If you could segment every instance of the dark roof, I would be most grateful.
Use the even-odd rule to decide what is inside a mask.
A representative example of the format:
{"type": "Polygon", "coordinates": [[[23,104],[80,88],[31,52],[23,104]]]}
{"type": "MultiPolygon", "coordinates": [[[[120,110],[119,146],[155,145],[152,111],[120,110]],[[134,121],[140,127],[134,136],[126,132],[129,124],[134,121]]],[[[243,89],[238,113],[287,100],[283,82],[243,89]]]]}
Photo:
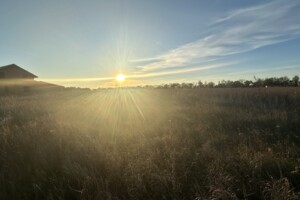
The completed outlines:
{"type": "Polygon", "coordinates": [[[13,68],[21,70],[31,76],[35,78],[37,78],[39,77],[35,75],[22,68],[15,64],[12,64],[8,65],[0,67],[0,71],[9,69],[13,68]]]}

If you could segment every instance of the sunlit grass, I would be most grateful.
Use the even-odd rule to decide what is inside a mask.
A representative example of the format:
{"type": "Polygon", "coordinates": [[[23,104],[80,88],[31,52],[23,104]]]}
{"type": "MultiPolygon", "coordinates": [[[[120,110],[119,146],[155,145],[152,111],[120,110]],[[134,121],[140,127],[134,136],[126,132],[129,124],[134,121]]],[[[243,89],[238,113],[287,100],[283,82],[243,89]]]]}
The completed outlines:
{"type": "Polygon", "coordinates": [[[300,182],[300,168],[299,157],[300,153],[299,124],[300,94],[299,88],[237,89],[154,89],[119,89],[99,90],[98,91],[68,90],[38,94],[0,97],[0,199],[174,199],[247,199],[270,199],[275,196],[289,196],[297,200],[300,182]]]}

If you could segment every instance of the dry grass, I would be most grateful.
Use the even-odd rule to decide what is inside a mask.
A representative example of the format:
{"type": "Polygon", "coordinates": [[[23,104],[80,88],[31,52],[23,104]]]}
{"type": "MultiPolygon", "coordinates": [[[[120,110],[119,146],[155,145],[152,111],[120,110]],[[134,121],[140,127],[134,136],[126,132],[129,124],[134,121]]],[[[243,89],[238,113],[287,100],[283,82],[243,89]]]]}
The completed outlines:
{"type": "Polygon", "coordinates": [[[136,89],[89,91],[70,90],[19,96],[0,96],[0,199],[121,199],[299,199],[300,184],[300,88],[245,88],[245,89],[136,89]]]}

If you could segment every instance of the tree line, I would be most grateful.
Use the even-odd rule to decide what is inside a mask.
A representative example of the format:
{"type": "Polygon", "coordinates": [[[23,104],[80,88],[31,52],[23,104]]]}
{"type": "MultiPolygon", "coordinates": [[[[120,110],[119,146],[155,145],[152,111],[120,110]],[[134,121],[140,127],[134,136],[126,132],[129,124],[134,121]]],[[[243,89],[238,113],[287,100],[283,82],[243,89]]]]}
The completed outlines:
{"type": "Polygon", "coordinates": [[[286,76],[280,77],[274,77],[262,79],[263,78],[256,78],[254,75],[254,80],[235,80],[237,81],[225,80],[219,81],[218,83],[210,82],[203,82],[200,80],[196,83],[173,83],[165,84],[157,86],[153,86],[149,85],[143,86],[143,88],[162,88],[166,89],[177,88],[236,88],[257,87],[299,87],[300,85],[299,80],[299,76],[297,75],[291,79],[286,76]]]}

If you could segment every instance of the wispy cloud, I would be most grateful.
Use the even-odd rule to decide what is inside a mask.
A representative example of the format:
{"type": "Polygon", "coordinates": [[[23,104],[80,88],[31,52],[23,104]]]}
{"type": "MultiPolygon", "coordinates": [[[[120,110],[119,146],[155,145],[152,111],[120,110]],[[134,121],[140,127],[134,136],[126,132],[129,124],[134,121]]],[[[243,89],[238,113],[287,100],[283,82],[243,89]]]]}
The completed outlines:
{"type": "Polygon", "coordinates": [[[137,78],[154,77],[168,75],[177,74],[188,73],[190,72],[203,71],[211,69],[219,68],[227,66],[234,63],[220,63],[218,64],[213,64],[202,66],[195,67],[191,68],[183,68],[175,70],[171,70],[159,72],[148,72],[148,73],[133,75],[127,77],[131,78],[137,78]]]}
{"type": "Polygon", "coordinates": [[[240,53],[246,52],[265,46],[275,44],[300,37],[300,13],[293,10],[300,7],[300,1],[296,0],[277,0],[269,3],[233,11],[225,16],[214,21],[208,28],[208,32],[212,33],[198,40],[184,45],[150,59],[145,58],[137,61],[148,61],[140,66],[139,65],[140,70],[144,72],[176,67],[181,67],[195,65],[196,63],[205,62],[240,53]]]}

